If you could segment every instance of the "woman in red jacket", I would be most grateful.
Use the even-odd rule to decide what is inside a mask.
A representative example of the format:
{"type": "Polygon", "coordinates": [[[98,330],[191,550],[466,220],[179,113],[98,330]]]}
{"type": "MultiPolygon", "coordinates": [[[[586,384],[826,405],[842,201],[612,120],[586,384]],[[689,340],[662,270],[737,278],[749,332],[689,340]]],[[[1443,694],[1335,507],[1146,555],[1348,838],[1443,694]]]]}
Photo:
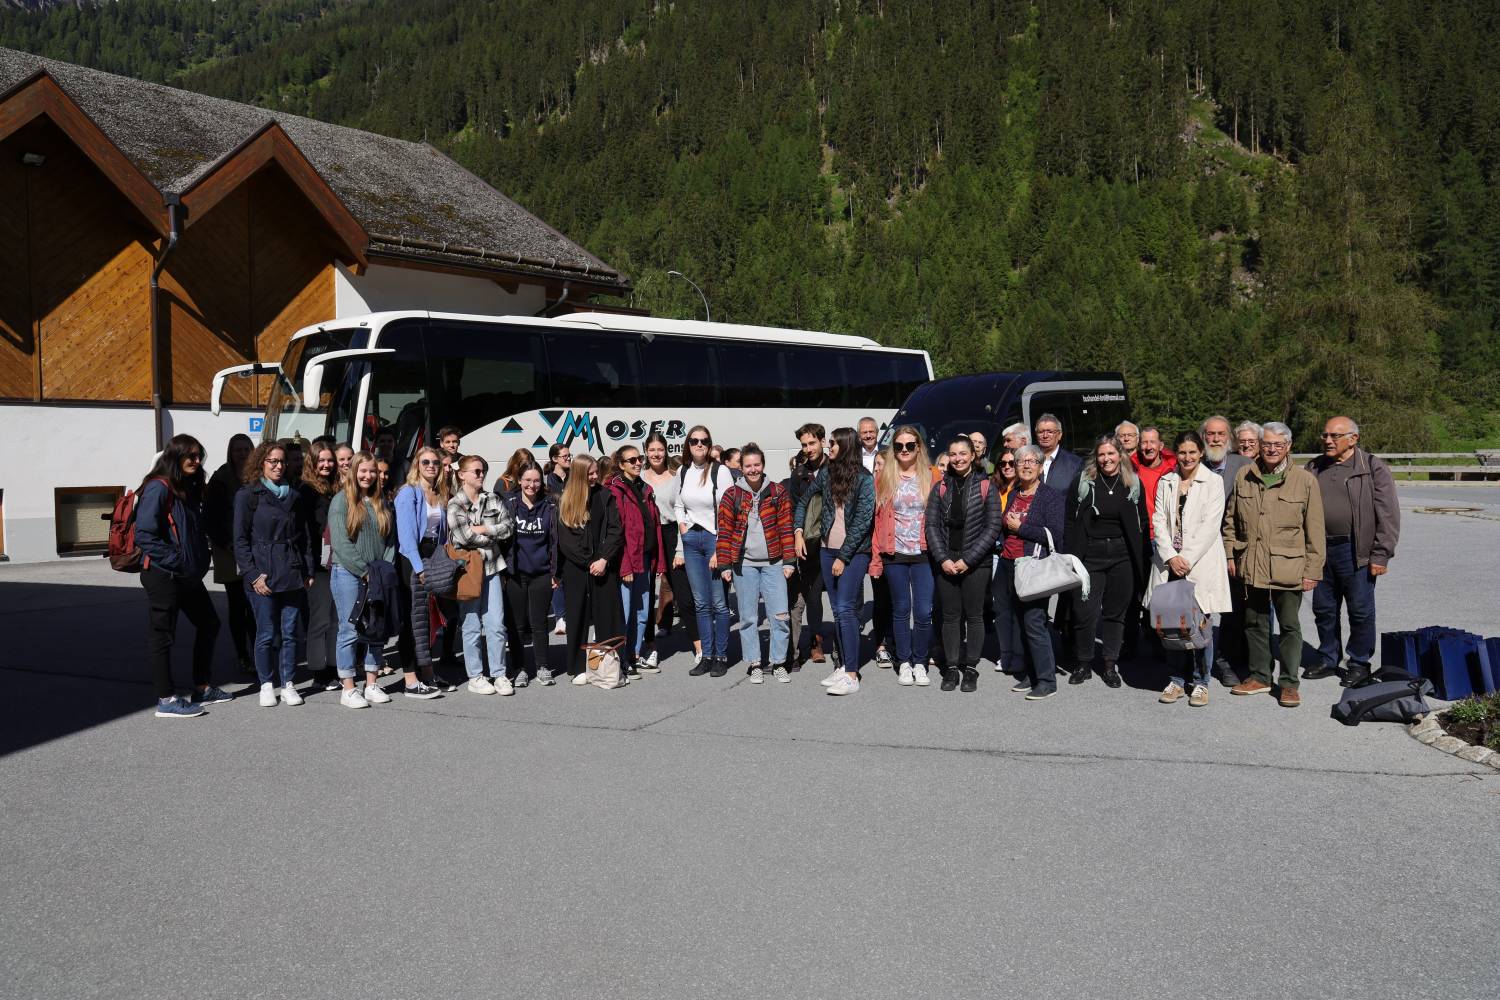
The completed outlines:
{"type": "Polygon", "coordinates": [[[612,461],[618,472],[609,479],[607,486],[618,508],[623,537],[619,568],[620,592],[623,609],[626,642],[621,651],[622,666],[631,679],[640,678],[639,663],[646,637],[646,627],[652,611],[655,576],[667,568],[659,513],[652,487],[642,479],[643,455],[636,446],[626,445],[616,450],[612,461]]]}
{"type": "Polygon", "coordinates": [[[764,683],[764,663],[772,663],[775,680],[786,684],[792,679],[785,666],[789,633],[787,582],[794,572],[797,560],[793,529],[793,504],[786,487],[765,477],[765,458],[760,448],[752,442],[740,449],[741,479],[722,494],[719,503],[716,561],[725,582],[733,581],[738,600],[742,655],[749,661],[750,683],[764,683]],[[761,658],[758,624],[758,605],[763,599],[770,628],[769,661],[761,658]]]}

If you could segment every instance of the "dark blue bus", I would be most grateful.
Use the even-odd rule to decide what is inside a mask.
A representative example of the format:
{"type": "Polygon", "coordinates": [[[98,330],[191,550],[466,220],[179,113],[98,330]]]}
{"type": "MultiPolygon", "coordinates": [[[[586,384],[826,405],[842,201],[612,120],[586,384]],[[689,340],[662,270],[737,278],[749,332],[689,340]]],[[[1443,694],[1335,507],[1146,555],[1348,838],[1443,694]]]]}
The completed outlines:
{"type": "Polygon", "coordinates": [[[1000,447],[1001,431],[1007,426],[1019,422],[1033,429],[1039,416],[1050,413],[1062,421],[1063,446],[1085,456],[1096,439],[1129,418],[1130,408],[1123,377],[1118,373],[1035,371],[1031,372],[992,372],[952,377],[929,382],[913,391],[891,422],[890,429],[907,423],[919,428],[931,453],[936,454],[955,434],[981,431],[992,449],[1000,447]]]}

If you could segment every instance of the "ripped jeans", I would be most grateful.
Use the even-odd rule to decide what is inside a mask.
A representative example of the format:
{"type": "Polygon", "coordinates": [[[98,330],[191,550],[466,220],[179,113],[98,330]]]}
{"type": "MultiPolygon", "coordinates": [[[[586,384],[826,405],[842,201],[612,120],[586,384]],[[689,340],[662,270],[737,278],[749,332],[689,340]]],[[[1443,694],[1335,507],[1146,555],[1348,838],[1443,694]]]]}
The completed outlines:
{"type": "Polygon", "coordinates": [[[788,614],[788,589],[783,564],[751,565],[741,563],[734,568],[734,582],[739,608],[739,625],[742,656],[745,660],[761,664],[768,669],[784,663],[787,655],[790,628],[788,614]],[[758,603],[764,601],[770,630],[769,657],[764,659],[760,654],[758,603]]]}

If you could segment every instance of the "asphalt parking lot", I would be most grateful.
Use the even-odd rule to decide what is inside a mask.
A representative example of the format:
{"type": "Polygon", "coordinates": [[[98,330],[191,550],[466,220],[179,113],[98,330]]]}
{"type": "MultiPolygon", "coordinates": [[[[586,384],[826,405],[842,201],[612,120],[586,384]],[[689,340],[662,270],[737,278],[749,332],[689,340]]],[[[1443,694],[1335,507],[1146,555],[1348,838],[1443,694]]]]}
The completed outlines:
{"type": "MultiPolygon", "coordinates": [[[[1216,685],[1206,709],[1157,705],[1152,688],[1067,687],[1049,702],[1025,703],[986,669],[976,694],[897,687],[890,672],[869,668],[858,696],[824,698],[811,666],[787,685],[687,676],[688,655],[672,655],[661,674],[613,693],[565,685],[499,698],[464,694],[348,712],[332,694],[312,693],[303,707],[262,709],[245,697],[191,721],[155,720],[141,650],[144,604],[138,583],[93,560],[0,567],[0,670],[10,689],[0,717],[0,997],[819,997],[1495,997],[1500,976],[1493,902],[1500,890],[1500,773],[1420,746],[1395,725],[1343,728],[1327,718],[1337,681],[1307,682],[1302,709],[1281,710],[1271,698],[1234,699],[1216,685]]],[[[1378,595],[1383,630],[1440,623],[1500,635],[1493,564],[1500,539],[1500,488],[1403,485],[1403,542],[1378,595]]]]}

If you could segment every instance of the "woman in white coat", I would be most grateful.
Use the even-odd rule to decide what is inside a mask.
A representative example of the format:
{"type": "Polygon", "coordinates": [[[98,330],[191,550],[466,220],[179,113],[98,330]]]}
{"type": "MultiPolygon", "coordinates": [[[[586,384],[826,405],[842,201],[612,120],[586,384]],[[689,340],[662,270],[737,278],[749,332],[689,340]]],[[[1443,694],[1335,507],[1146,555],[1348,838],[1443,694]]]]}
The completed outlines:
{"type": "MultiPolygon", "coordinates": [[[[1222,536],[1225,494],[1221,476],[1201,469],[1205,446],[1198,434],[1190,431],[1179,434],[1174,443],[1178,463],[1176,469],[1162,477],[1158,485],[1153,520],[1154,555],[1150,586],[1185,578],[1193,583],[1197,604],[1217,627],[1220,614],[1231,611],[1231,595],[1222,536]]],[[[1206,649],[1187,652],[1167,652],[1171,678],[1158,701],[1171,704],[1188,695],[1190,705],[1200,707],[1208,704],[1208,681],[1213,660],[1212,631],[1206,649]]]]}

